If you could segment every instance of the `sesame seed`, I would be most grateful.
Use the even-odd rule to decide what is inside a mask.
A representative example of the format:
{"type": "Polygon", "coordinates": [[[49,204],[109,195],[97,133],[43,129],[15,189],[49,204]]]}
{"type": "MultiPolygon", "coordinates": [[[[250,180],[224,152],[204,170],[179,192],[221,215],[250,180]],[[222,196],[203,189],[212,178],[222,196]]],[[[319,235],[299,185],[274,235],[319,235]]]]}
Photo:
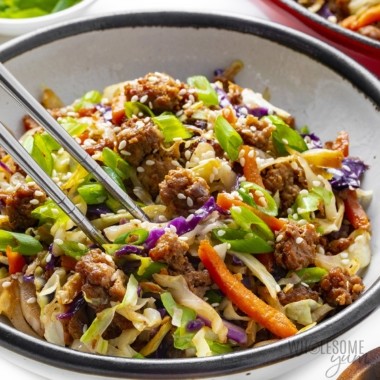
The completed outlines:
{"type": "Polygon", "coordinates": [[[255,190],[255,195],[258,197],[263,197],[264,196],[263,192],[259,190],[255,190]]]}
{"type": "Polygon", "coordinates": [[[188,241],[189,238],[186,236],[181,236],[180,235],[179,240],[185,241],[188,241]]]}
{"type": "Polygon", "coordinates": [[[308,193],[309,193],[307,189],[304,189],[300,191],[300,194],[303,195],[308,195],[308,193]]]}
{"type": "Polygon", "coordinates": [[[239,110],[241,114],[246,115],[248,114],[248,112],[247,108],[243,107],[242,106],[239,110]]]}
{"type": "Polygon", "coordinates": [[[127,156],[131,156],[131,153],[130,152],[125,150],[121,150],[120,153],[123,155],[127,156]]]}
{"type": "Polygon", "coordinates": [[[36,297],[31,297],[27,299],[26,302],[28,304],[32,304],[36,303],[36,297]]]}
{"type": "Polygon", "coordinates": [[[177,160],[173,160],[171,161],[172,165],[176,166],[180,166],[179,162],[177,160]]]}
{"type": "Polygon", "coordinates": [[[38,205],[40,203],[38,199],[32,199],[28,202],[33,205],[38,205]]]}
{"type": "Polygon", "coordinates": [[[49,263],[51,261],[52,257],[51,253],[50,255],[49,253],[46,257],[46,263],[49,263]]]}
{"type": "Polygon", "coordinates": [[[82,249],[82,250],[86,249],[86,246],[82,243],[78,243],[78,248],[82,249]]]}
{"type": "Polygon", "coordinates": [[[350,260],[348,259],[342,259],[341,262],[343,265],[348,266],[350,264],[350,260]]]}
{"type": "Polygon", "coordinates": [[[186,199],[188,207],[192,207],[194,204],[193,200],[191,199],[193,198],[187,197],[187,201],[186,199]]]}
{"type": "Polygon", "coordinates": [[[241,158],[240,159],[240,164],[243,168],[245,165],[245,158],[243,157],[241,158]]]}
{"type": "Polygon", "coordinates": [[[155,163],[155,161],[151,160],[146,160],[146,165],[149,166],[153,166],[155,163]]]}
{"type": "Polygon", "coordinates": [[[298,220],[299,219],[299,215],[296,213],[295,213],[292,215],[293,219],[298,220]]]}
{"type": "Polygon", "coordinates": [[[301,237],[297,237],[295,241],[297,245],[298,244],[299,245],[300,244],[305,240],[301,237]]]}
{"type": "Polygon", "coordinates": [[[186,160],[190,160],[191,155],[191,151],[187,150],[186,150],[184,154],[186,159],[186,160]]]}
{"type": "Polygon", "coordinates": [[[148,104],[149,108],[153,109],[153,104],[150,100],[148,104]]]}
{"type": "Polygon", "coordinates": [[[313,186],[317,187],[321,186],[321,182],[317,180],[313,180],[315,181],[312,181],[313,186]]]}
{"type": "Polygon", "coordinates": [[[266,200],[264,196],[263,196],[259,198],[258,201],[261,205],[262,207],[266,207],[268,205],[266,200]]]}
{"type": "Polygon", "coordinates": [[[284,144],[288,145],[289,143],[287,139],[283,138],[282,141],[284,144]]]}
{"type": "Polygon", "coordinates": [[[148,95],[144,94],[146,95],[144,95],[140,98],[140,102],[143,103],[145,103],[148,99],[148,95]]]}
{"type": "Polygon", "coordinates": [[[182,96],[186,94],[186,92],[187,92],[185,88],[183,88],[179,91],[178,95],[182,96]]]}
{"type": "Polygon", "coordinates": [[[167,218],[163,215],[159,215],[158,218],[159,221],[162,222],[166,222],[167,220],[167,218]]]}
{"type": "Polygon", "coordinates": [[[139,167],[138,166],[136,170],[138,171],[136,172],[142,173],[146,170],[142,167],[140,166],[139,167]]]}
{"type": "Polygon", "coordinates": [[[55,240],[54,238],[54,243],[58,245],[62,245],[63,244],[63,240],[62,240],[58,238],[56,238],[55,240]]]}
{"type": "Polygon", "coordinates": [[[281,234],[279,234],[276,238],[276,242],[278,242],[283,241],[281,240],[285,237],[281,234]]]}
{"type": "Polygon", "coordinates": [[[42,191],[38,190],[37,189],[34,193],[34,196],[39,197],[43,196],[44,194],[42,191]]]}
{"type": "Polygon", "coordinates": [[[170,228],[170,232],[171,230],[174,234],[175,233],[177,232],[177,228],[173,225],[170,225],[169,230],[170,228]]]}
{"type": "Polygon", "coordinates": [[[242,211],[242,209],[241,208],[237,206],[233,206],[232,208],[231,206],[231,210],[235,211],[235,212],[240,214],[242,211]]]}
{"type": "Polygon", "coordinates": [[[178,199],[186,199],[186,196],[182,193],[178,193],[177,196],[178,199]]]}
{"type": "Polygon", "coordinates": [[[37,184],[33,181],[31,181],[29,182],[28,183],[29,188],[30,186],[34,186],[37,184]]]}
{"type": "Polygon", "coordinates": [[[209,178],[209,182],[212,183],[215,179],[215,175],[214,174],[210,174],[209,178]]]}
{"type": "Polygon", "coordinates": [[[178,110],[180,111],[177,111],[175,115],[178,117],[184,114],[184,111],[182,110],[178,110]]]}
{"type": "Polygon", "coordinates": [[[254,158],[255,154],[254,150],[250,150],[248,154],[248,157],[253,158],[254,158]]]}
{"type": "Polygon", "coordinates": [[[292,160],[291,164],[290,164],[292,169],[294,170],[298,170],[298,168],[299,168],[297,163],[293,161],[292,160]]]}
{"type": "Polygon", "coordinates": [[[150,121],[150,117],[148,116],[143,119],[144,123],[148,123],[150,121]]]}
{"type": "Polygon", "coordinates": [[[139,99],[137,95],[133,95],[131,99],[132,102],[137,102],[139,99]]]}
{"type": "Polygon", "coordinates": [[[218,230],[217,233],[218,236],[222,236],[225,235],[226,231],[224,230],[218,230]]]}
{"type": "MultiPolygon", "coordinates": [[[[145,123],[141,120],[137,120],[135,124],[137,128],[141,128],[145,127],[145,123]]],[[[142,114],[141,116],[143,116],[142,114]]]]}
{"type": "Polygon", "coordinates": [[[9,281],[4,281],[2,284],[2,286],[3,288],[7,288],[11,286],[13,284],[9,281]]]}
{"type": "Polygon", "coordinates": [[[126,147],[127,143],[125,140],[123,140],[119,143],[118,148],[118,150],[121,151],[126,147]]]}
{"type": "Polygon", "coordinates": [[[348,253],[346,252],[342,252],[341,251],[340,256],[342,259],[347,259],[348,257],[348,253]]]}
{"type": "Polygon", "coordinates": [[[186,219],[187,222],[189,222],[195,217],[194,214],[190,214],[186,219]]]}

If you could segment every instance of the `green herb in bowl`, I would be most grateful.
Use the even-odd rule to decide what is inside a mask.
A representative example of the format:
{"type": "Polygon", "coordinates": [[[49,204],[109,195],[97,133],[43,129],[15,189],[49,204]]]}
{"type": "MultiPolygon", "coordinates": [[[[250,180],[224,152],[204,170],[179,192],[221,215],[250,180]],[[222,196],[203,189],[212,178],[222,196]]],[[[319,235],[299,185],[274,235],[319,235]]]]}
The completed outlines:
{"type": "Polygon", "coordinates": [[[83,0],[0,0],[0,18],[29,18],[43,16],[61,11],[70,7],[78,3],[83,0]]]}

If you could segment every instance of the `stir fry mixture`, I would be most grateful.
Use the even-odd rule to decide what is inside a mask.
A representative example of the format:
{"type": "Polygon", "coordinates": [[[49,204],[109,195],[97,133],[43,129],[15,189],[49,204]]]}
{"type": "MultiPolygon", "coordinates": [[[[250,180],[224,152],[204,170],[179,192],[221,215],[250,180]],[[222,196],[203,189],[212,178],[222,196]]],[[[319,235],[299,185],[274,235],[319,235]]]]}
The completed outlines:
{"type": "Polygon", "coordinates": [[[332,22],[337,23],[343,27],[359,33],[367,37],[380,41],[380,0],[295,0],[300,4],[304,6],[314,13],[318,14],[323,17],[332,22]]]}
{"type": "Polygon", "coordinates": [[[22,169],[2,150],[0,158],[0,311],[17,329],[56,344],[87,352],[133,358],[174,358],[210,356],[253,347],[286,338],[310,328],[355,301],[363,291],[362,271],[370,263],[370,222],[363,206],[370,198],[370,192],[362,190],[360,180],[367,167],[360,159],[349,155],[349,135],[343,130],[324,143],[305,126],[297,129],[293,115],[273,105],[259,93],[236,84],[233,77],[243,64],[235,62],[230,68],[216,71],[212,81],[201,75],[189,77],[185,83],[159,71],[106,88],[103,93],[93,90],[65,107],[51,90],[45,90],[42,102],[61,125],[104,169],[142,208],[149,217],[150,222],[133,219],[93,176],[74,161],[56,141],[28,117],[24,117],[26,132],[21,141],[31,155],[104,235],[110,243],[97,247],[22,169]]]}

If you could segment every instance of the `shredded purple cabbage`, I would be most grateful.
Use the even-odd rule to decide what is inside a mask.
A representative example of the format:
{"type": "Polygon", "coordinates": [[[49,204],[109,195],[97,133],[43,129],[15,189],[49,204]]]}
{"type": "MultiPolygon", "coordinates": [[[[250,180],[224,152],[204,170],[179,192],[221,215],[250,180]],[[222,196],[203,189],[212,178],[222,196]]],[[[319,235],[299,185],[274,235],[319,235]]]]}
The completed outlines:
{"type": "MultiPolygon", "coordinates": [[[[181,216],[174,219],[168,223],[166,228],[174,227],[178,236],[182,235],[192,230],[202,221],[210,215],[213,211],[217,211],[221,213],[226,213],[216,203],[214,197],[210,197],[202,207],[197,210],[194,214],[190,214],[187,218],[181,216]]],[[[165,232],[165,228],[155,228],[150,231],[149,235],[144,244],[146,249],[150,250],[155,246],[158,240],[165,232]]]]}
{"type": "Polygon", "coordinates": [[[313,133],[308,133],[310,134],[303,134],[301,135],[304,139],[309,149],[314,149],[323,148],[323,145],[321,140],[318,136],[313,133]]]}
{"type": "MultiPolygon", "coordinates": [[[[244,329],[228,321],[224,320],[223,319],[223,324],[227,327],[228,331],[227,332],[227,337],[232,340],[240,344],[246,344],[247,342],[247,335],[244,329]]],[[[209,320],[199,316],[196,318],[199,319],[204,322],[205,325],[209,327],[211,326],[211,322],[209,320]]]]}
{"type": "Polygon", "coordinates": [[[321,9],[316,13],[319,15],[326,19],[327,19],[332,16],[334,16],[334,15],[331,11],[327,3],[321,7],[321,9]]]}
{"type": "Polygon", "coordinates": [[[23,281],[29,283],[33,282],[35,277],[34,275],[23,275],[23,281]]]}
{"type": "Polygon", "coordinates": [[[125,245],[114,253],[115,257],[119,257],[128,254],[133,253],[141,255],[144,255],[144,248],[139,247],[134,245],[125,245]]]}
{"type": "Polygon", "coordinates": [[[55,267],[59,266],[59,261],[60,261],[59,257],[55,256],[52,251],[53,245],[54,244],[50,244],[48,250],[48,251],[50,255],[50,259],[46,264],[45,269],[48,270],[54,270],[55,267]]]}
{"type": "Polygon", "coordinates": [[[223,108],[230,106],[234,108],[236,112],[237,117],[244,116],[247,114],[250,114],[256,117],[260,118],[264,116],[268,116],[269,112],[269,110],[265,107],[261,107],[251,108],[244,105],[233,105],[230,101],[226,92],[218,86],[214,85],[214,88],[218,96],[219,102],[220,107],[223,108]]]}
{"type": "Polygon", "coordinates": [[[82,294],[79,294],[69,305],[69,307],[67,311],[63,313],[58,314],[56,318],[61,320],[70,318],[85,304],[85,300],[82,294]]]}
{"type": "Polygon", "coordinates": [[[0,162],[0,167],[10,174],[13,174],[13,172],[6,164],[1,161],[0,162]]]}
{"type": "Polygon", "coordinates": [[[86,216],[91,219],[97,218],[104,214],[107,214],[112,212],[106,205],[102,203],[103,204],[89,205],[88,204],[86,216]]]}
{"type": "Polygon", "coordinates": [[[105,120],[106,121],[112,121],[112,110],[110,106],[105,106],[101,104],[98,104],[96,107],[96,108],[101,114],[105,120]]]}
{"type": "Polygon", "coordinates": [[[199,330],[203,327],[205,326],[205,322],[202,320],[198,318],[195,318],[197,319],[188,322],[186,326],[187,331],[191,332],[195,332],[199,330]]]}
{"type": "Polygon", "coordinates": [[[348,157],[343,159],[342,163],[342,167],[338,169],[333,168],[327,169],[332,175],[333,173],[333,177],[330,181],[332,187],[337,190],[341,190],[345,189],[349,187],[359,188],[361,184],[361,177],[364,172],[368,169],[368,166],[361,160],[358,158],[348,157]]]}

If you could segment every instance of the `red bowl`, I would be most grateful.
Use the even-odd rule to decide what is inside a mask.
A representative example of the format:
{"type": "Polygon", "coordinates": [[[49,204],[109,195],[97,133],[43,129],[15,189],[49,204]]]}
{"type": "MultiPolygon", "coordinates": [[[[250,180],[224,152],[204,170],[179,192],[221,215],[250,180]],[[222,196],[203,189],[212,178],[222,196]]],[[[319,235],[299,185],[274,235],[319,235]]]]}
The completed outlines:
{"type": "Polygon", "coordinates": [[[283,24],[307,33],[325,41],[333,45],[359,62],[375,74],[380,76],[380,42],[369,38],[333,23],[320,16],[309,11],[294,0],[251,0],[256,3],[259,2],[262,9],[268,16],[272,20],[283,24]]]}

